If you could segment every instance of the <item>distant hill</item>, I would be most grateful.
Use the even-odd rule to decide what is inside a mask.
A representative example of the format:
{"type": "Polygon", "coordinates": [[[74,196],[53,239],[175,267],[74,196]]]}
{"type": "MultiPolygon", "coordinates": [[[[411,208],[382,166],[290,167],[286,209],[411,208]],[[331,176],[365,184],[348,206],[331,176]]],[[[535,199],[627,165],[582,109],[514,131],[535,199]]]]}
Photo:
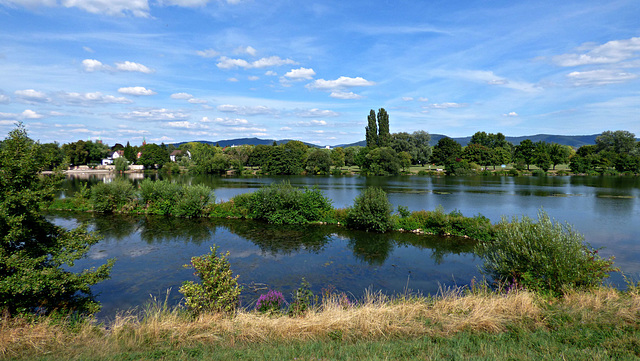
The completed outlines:
{"type": "MultiPolygon", "coordinates": [[[[218,145],[221,147],[226,147],[236,145],[273,145],[274,141],[278,144],[285,144],[292,140],[288,139],[283,140],[263,139],[255,138],[255,137],[253,138],[242,138],[227,140],[211,141],[199,140],[194,142],[198,142],[208,144],[218,145]]],[[[310,143],[302,142],[306,145],[310,147],[317,147],[319,146],[310,143]]],[[[181,145],[190,142],[182,142],[173,144],[177,147],[181,145]]]]}
{"type": "MultiPolygon", "coordinates": [[[[526,139],[530,139],[533,142],[543,141],[549,143],[556,143],[564,145],[568,145],[577,148],[584,145],[594,145],[596,138],[601,134],[568,136],[564,135],[537,134],[537,135],[513,137],[508,135],[505,139],[515,145],[526,139]]],[[[238,139],[211,141],[196,141],[201,143],[216,144],[225,147],[235,145],[272,145],[274,141],[278,144],[282,144],[291,141],[290,139],[279,140],[252,138],[240,138],[238,139]]],[[[347,144],[340,144],[331,147],[338,147],[365,146],[367,141],[363,140],[358,142],[347,144]]],[[[446,135],[438,134],[431,134],[431,139],[430,143],[433,147],[441,138],[447,137],[446,135]]],[[[456,137],[452,138],[463,146],[467,145],[472,136],[467,137],[456,137]]],[[[318,148],[319,146],[314,144],[302,142],[310,147],[314,147],[318,148]]],[[[174,143],[175,147],[188,142],[181,142],[179,143],[174,143]]]]}

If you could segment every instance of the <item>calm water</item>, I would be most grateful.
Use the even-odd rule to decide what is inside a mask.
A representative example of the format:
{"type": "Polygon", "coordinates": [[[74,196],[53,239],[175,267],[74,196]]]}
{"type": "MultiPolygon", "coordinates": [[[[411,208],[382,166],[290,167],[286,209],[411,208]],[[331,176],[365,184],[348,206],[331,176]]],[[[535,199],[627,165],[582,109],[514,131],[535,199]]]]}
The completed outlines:
{"type": "MultiPolygon", "coordinates": [[[[315,293],[332,286],[359,298],[367,288],[392,293],[403,292],[405,288],[435,294],[440,287],[468,284],[473,277],[481,277],[478,268],[480,260],[471,253],[473,245],[461,239],[399,234],[379,235],[327,226],[305,227],[275,227],[250,221],[231,221],[189,220],[157,217],[88,216],[84,219],[57,214],[52,216],[59,225],[71,226],[85,220],[104,236],[104,240],[92,248],[88,257],[75,267],[88,267],[113,257],[118,259],[110,280],[94,287],[104,307],[101,316],[110,317],[119,309],[127,309],[144,304],[153,295],[162,299],[170,287],[170,302],[177,303],[181,297],[177,290],[182,281],[193,279],[192,271],[181,267],[192,257],[207,253],[211,245],[217,244],[222,252],[230,251],[231,266],[244,285],[243,304],[249,305],[256,300],[262,287],[272,287],[289,296],[304,276],[311,284],[315,293]]],[[[227,200],[239,193],[254,191],[261,186],[286,179],[296,186],[316,186],[340,208],[350,206],[357,195],[367,186],[378,186],[386,190],[393,205],[407,206],[410,210],[433,209],[440,205],[447,211],[458,210],[469,217],[480,213],[496,222],[503,216],[535,216],[541,208],[558,220],[569,222],[595,247],[605,247],[600,253],[604,256],[614,255],[618,266],[628,275],[640,280],[640,179],[607,177],[356,177],[286,177],[232,178],[179,176],[171,179],[178,182],[206,184],[214,189],[218,201],[227,200]]],[[[64,194],[71,194],[83,182],[95,183],[104,180],[96,177],[86,179],[68,179],[64,194]]],[[[612,276],[611,283],[623,285],[621,276],[612,276]]]]}

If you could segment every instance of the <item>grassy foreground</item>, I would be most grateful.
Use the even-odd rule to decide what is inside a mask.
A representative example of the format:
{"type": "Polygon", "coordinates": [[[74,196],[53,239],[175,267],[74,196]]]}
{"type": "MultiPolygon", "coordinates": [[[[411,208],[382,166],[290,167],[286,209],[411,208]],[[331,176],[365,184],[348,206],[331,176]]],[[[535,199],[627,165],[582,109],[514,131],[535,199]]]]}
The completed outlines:
{"type": "Polygon", "coordinates": [[[290,360],[464,359],[570,360],[637,359],[640,355],[640,294],[634,290],[625,292],[603,287],[592,291],[570,293],[558,298],[542,298],[531,292],[521,291],[500,294],[482,289],[471,292],[452,290],[435,297],[389,297],[379,294],[371,294],[354,306],[345,304],[339,296],[325,298],[322,303],[301,317],[262,314],[244,309],[232,317],[219,314],[210,314],[192,317],[182,309],[167,309],[160,304],[150,306],[138,315],[132,313],[119,316],[107,324],[95,324],[88,321],[73,323],[50,317],[35,321],[16,318],[3,317],[0,326],[0,357],[5,359],[54,360],[128,360],[152,359],[173,360],[242,360],[265,359],[290,360]]]}

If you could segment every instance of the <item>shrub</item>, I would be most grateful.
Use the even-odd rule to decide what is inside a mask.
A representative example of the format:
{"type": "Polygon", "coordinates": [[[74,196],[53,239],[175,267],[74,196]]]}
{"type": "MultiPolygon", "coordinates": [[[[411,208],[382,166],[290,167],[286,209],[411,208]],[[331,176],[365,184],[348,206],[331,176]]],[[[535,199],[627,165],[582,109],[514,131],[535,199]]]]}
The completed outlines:
{"type": "Polygon", "coordinates": [[[256,308],[259,312],[264,313],[273,313],[280,310],[284,302],[284,298],[282,293],[278,291],[273,290],[269,290],[268,294],[262,294],[258,299],[256,304],[256,308]]]}
{"type": "Polygon", "coordinates": [[[170,182],[165,180],[153,181],[147,178],[142,181],[140,185],[140,196],[143,203],[146,207],[148,212],[152,214],[168,215],[173,213],[174,207],[182,197],[182,186],[179,184],[170,182]]]}
{"type": "Polygon", "coordinates": [[[196,269],[194,273],[201,281],[201,285],[190,281],[184,281],[179,290],[185,297],[187,307],[196,314],[204,312],[234,312],[238,305],[239,301],[239,296],[242,289],[238,284],[237,280],[239,276],[233,276],[228,259],[229,253],[217,255],[218,247],[214,245],[210,248],[211,253],[197,257],[193,257],[190,264],[184,267],[196,269]]]}
{"type": "Polygon", "coordinates": [[[293,300],[289,308],[289,316],[295,317],[297,316],[301,316],[310,309],[317,300],[310,288],[311,286],[303,277],[302,279],[301,286],[297,289],[293,295],[293,300]]]}
{"type": "Polygon", "coordinates": [[[509,286],[515,284],[522,286],[528,289],[557,294],[570,289],[581,289],[594,287],[600,285],[610,272],[617,271],[612,267],[614,258],[604,259],[599,256],[597,251],[584,242],[584,237],[567,224],[561,224],[551,219],[542,209],[538,214],[537,223],[527,217],[515,218],[509,223],[505,217],[498,225],[494,241],[483,243],[478,250],[484,259],[483,271],[490,275],[500,284],[509,286]]]}
{"type": "Polygon", "coordinates": [[[175,205],[175,211],[172,213],[176,216],[189,218],[194,217],[202,217],[205,209],[210,202],[215,202],[215,197],[210,188],[204,185],[193,185],[191,186],[186,186],[182,188],[181,196],[175,205]]]}
{"type": "Polygon", "coordinates": [[[275,224],[304,224],[309,222],[320,221],[330,212],[332,208],[330,200],[324,196],[320,190],[316,188],[301,190],[292,186],[287,182],[273,184],[262,188],[252,194],[248,200],[241,197],[238,201],[247,203],[250,216],[258,220],[263,220],[275,224]]]}
{"type": "Polygon", "coordinates": [[[346,223],[349,228],[367,230],[365,231],[386,232],[392,228],[392,220],[391,215],[393,208],[387,197],[387,194],[382,189],[375,187],[368,187],[354,200],[354,206],[348,211],[346,223]]]}
{"type": "Polygon", "coordinates": [[[104,213],[109,213],[122,210],[125,206],[129,205],[134,206],[131,204],[135,198],[135,193],[133,185],[129,181],[117,179],[109,183],[98,183],[91,188],[91,195],[94,211],[104,213]]]}

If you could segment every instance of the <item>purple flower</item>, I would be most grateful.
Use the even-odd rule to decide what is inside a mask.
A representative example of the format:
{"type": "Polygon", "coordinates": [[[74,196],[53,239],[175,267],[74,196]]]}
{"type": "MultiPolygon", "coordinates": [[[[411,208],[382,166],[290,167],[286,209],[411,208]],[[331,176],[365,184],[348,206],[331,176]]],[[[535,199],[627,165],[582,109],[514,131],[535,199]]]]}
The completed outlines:
{"type": "Polygon", "coordinates": [[[267,294],[260,295],[256,304],[256,308],[258,311],[263,313],[271,311],[275,311],[279,310],[284,302],[284,298],[281,292],[273,290],[269,290],[267,294]]]}

